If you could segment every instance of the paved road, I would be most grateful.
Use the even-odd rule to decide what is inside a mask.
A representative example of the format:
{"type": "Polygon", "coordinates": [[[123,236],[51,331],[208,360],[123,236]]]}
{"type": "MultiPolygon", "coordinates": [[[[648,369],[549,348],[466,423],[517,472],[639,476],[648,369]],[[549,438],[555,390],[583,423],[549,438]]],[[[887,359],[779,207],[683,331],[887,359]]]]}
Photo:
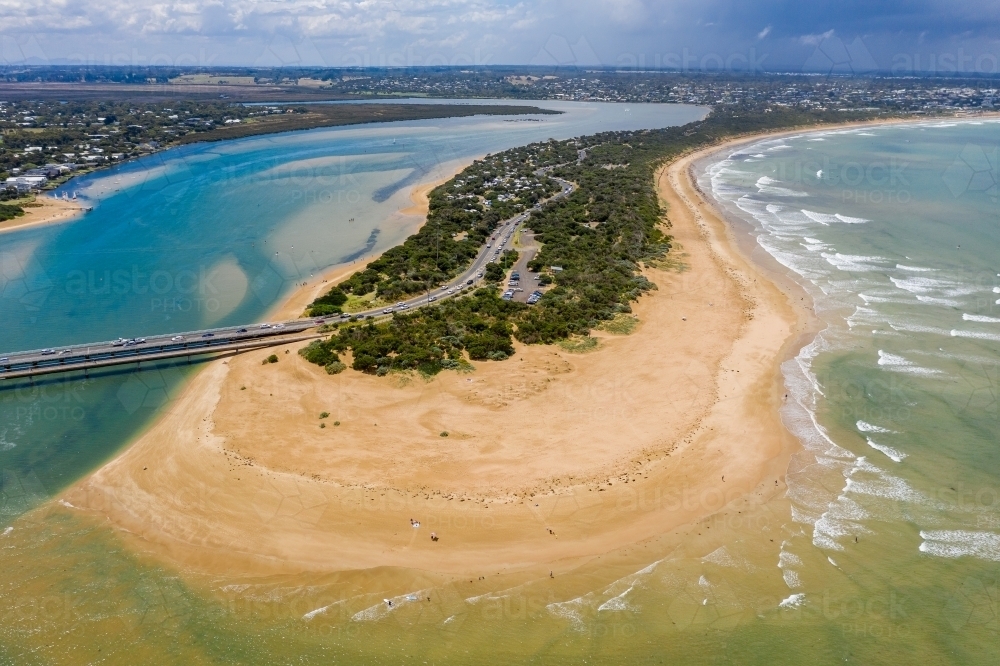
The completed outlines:
{"type": "MultiPolygon", "coordinates": [[[[512,268],[510,274],[517,272],[520,276],[518,287],[520,291],[515,290],[512,301],[525,303],[534,290],[539,289],[539,282],[534,279],[538,274],[528,270],[527,265],[534,257],[540,248],[534,241],[534,234],[525,228],[520,235],[520,244],[522,248],[518,260],[512,268]]],[[[505,289],[514,288],[508,283],[505,289]]]]}
{"type": "MultiPolygon", "coordinates": [[[[182,333],[116,340],[0,354],[0,379],[30,376],[140,362],[146,360],[158,360],[210,353],[256,348],[290,342],[289,337],[328,322],[336,321],[338,317],[318,317],[244,326],[233,326],[182,333]]],[[[358,317],[375,318],[417,307],[456,295],[465,287],[478,282],[486,265],[497,260],[502,252],[512,247],[514,234],[529,216],[531,211],[527,211],[502,223],[468,269],[437,291],[415,297],[389,308],[368,310],[339,318],[358,317]]],[[[575,188],[574,184],[555,178],[563,186],[560,192],[534,207],[539,210],[543,203],[567,197],[575,188]]],[[[293,340],[304,340],[311,336],[298,336],[293,340]]]]}
{"type": "MultiPolygon", "coordinates": [[[[469,268],[456,278],[427,293],[398,303],[391,307],[385,307],[352,314],[351,316],[372,317],[387,315],[423,305],[456,295],[464,288],[479,282],[486,265],[497,260],[504,251],[513,248],[513,238],[515,233],[530,216],[531,209],[501,223],[469,268]]],[[[552,177],[562,188],[560,192],[534,206],[532,210],[540,210],[543,204],[565,198],[577,188],[573,183],[552,177]]],[[[552,168],[547,168],[539,171],[543,173],[552,168]]]]}
{"type": "Polygon", "coordinates": [[[126,339],[11,353],[0,356],[0,379],[47,374],[139,362],[146,360],[159,360],[241,349],[259,348],[312,337],[299,335],[321,323],[324,319],[307,319],[269,324],[262,324],[251,327],[236,326],[176,334],[166,334],[144,338],[126,339]]]}

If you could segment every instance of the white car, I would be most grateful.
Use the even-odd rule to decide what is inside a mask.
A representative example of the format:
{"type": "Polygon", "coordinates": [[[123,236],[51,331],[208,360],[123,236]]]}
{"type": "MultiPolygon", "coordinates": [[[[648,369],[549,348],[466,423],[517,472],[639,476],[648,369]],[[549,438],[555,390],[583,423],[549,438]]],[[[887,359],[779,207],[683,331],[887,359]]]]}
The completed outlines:
{"type": "Polygon", "coordinates": [[[280,329],[284,328],[284,324],[278,323],[280,324],[276,324],[272,327],[275,329],[280,329]]]}
{"type": "Polygon", "coordinates": [[[271,328],[271,325],[266,323],[259,325],[260,330],[261,329],[266,329],[271,328]]]}
{"type": "Polygon", "coordinates": [[[387,308],[383,310],[383,314],[391,314],[393,311],[393,309],[391,308],[387,308]]]}
{"type": "Polygon", "coordinates": [[[183,340],[183,336],[177,335],[178,336],[173,336],[171,339],[171,341],[175,342],[183,340]]]}

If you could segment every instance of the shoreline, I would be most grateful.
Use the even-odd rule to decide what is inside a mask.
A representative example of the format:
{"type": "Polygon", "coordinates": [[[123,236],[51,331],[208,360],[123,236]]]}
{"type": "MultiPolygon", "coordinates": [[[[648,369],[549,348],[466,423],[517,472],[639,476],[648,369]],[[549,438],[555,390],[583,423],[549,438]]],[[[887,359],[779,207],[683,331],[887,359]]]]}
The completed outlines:
{"type": "MultiPolygon", "coordinates": [[[[428,381],[404,377],[377,379],[351,372],[331,378],[282,347],[277,372],[264,375],[254,354],[213,362],[194,378],[178,400],[123,453],[64,493],[66,502],[110,521],[140,549],[193,571],[248,575],[395,566],[456,574],[494,567],[512,571],[564,567],[600,556],[621,545],[651,539],[715,513],[754,492],[770,495],[783,490],[780,480],[798,443],[780,424],[781,360],[802,332],[801,318],[784,294],[738,252],[723,220],[682,203],[699,196],[688,175],[693,160],[724,150],[728,142],[680,158],[657,173],[657,188],[668,203],[673,230],[697,271],[671,272],[650,268],[646,272],[661,288],[634,305],[642,325],[629,337],[596,333],[604,350],[578,356],[550,347],[517,346],[515,357],[504,363],[482,364],[468,377],[454,373],[428,381]],[[687,506],[670,502],[648,509],[622,510],[636,497],[650,493],[725,498],[687,506]],[[511,421],[510,414],[529,403],[539,412],[538,422],[511,421]],[[316,415],[325,406],[343,426],[319,429],[316,415]],[[436,528],[446,546],[430,542],[427,533],[436,528]],[[406,517],[421,519],[427,529],[412,530],[406,517]],[[650,361],[650,347],[663,349],[650,361]],[[611,391],[611,404],[597,405],[611,391]]],[[[324,285],[323,281],[299,288],[281,307],[293,308],[324,285]]],[[[333,267],[325,279],[353,268],[333,267]]]]}
{"type": "Polygon", "coordinates": [[[71,221],[83,215],[87,209],[81,203],[56,199],[50,196],[37,195],[34,202],[24,206],[24,215],[0,223],[0,234],[32,228],[57,224],[71,221]]]}
{"type": "MultiPolygon", "coordinates": [[[[265,315],[265,319],[291,319],[301,317],[306,307],[314,300],[335,284],[345,279],[365,265],[381,256],[382,251],[364,255],[349,263],[336,264],[326,269],[310,282],[302,284],[274,305],[265,315]]],[[[417,232],[425,223],[429,205],[429,192],[452,178],[472,162],[457,161],[443,165],[444,175],[435,180],[413,186],[410,191],[410,205],[391,216],[387,221],[400,216],[411,219],[403,221],[406,237],[417,232]]],[[[475,156],[472,160],[479,159],[483,156],[475,156]]]]}

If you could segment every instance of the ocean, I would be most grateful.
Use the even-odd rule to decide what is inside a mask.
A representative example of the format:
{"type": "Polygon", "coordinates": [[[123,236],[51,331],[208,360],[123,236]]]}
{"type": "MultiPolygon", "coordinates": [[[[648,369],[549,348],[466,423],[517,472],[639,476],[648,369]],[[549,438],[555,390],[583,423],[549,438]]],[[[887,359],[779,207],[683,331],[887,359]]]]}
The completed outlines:
{"type": "MultiPolygon", "coordinates": [[[[184,369],[158,370],[160,379],[129,371],[74,394],[71,380],[11,391],[3,405],[8,422],[29,400],[40,419],[5,432],[4,491],[7,524],[0,539],[0,663],[156,662],[161,663],[571,663],[997,663],[1000,659],[1000,415],[1000,206],[998,202],[1000,123],[928,122],[815,132],[760,141],[704,164],[698,180],[734,220],[735,232],[811,296],[823,331],[782,367],[788,395],[781,418],[802,443],[787,472],[787,494],[705,522],[712,529],[624,548],[585,563],[551,581],[506,575],[482,584],[429,573],[387,569],[253,579],[215,578],[171,570],[74,511],[44,510],[50,489],[75,478],[119,448],[148,421],[188,376],[184,369]],[[44,408],[66,406],[85,412],[78,422],[47,424],[44,408]],[[97,455],[81,451],[98,436],[114,440],[97,455]]],[[[135,335],[173,326],[251,318],[275,301],[259,298],[253,285],[273,285],[274,296],[288,291],[267,269],[293,284],[308,272],[364,248],[374,226],[392,214],[389,207],[314,264],[292,261],[290,246],[316,248],[316,229],[366,215],[359,212],[297,212],[251,224],[256,203],[278,197],[282,188],[256,187],[249,177],[239,196],[195,186],[196,201],[157,193],[147,214],[173,202],[180,230],[129,224],[127,201],[114,208],[114,173],[70,187],[107,196],[90,216],[101,224],[25,235],[68,234],[77,262],[49,270],[45,253],[32,252],[47,277],[103,270],[93,257],[112,256],[110,268],[130,268],[157,237],[168,269],[141,263],[140,272],[191,270],[238,265],[218,292],[245,291],[224,314],[167,313],[151,308],[149,293],[120,295],[122,314],[99,312],[101,293],[80,308],[79,333],[102,330],[112,337],[136,320],[135,335]],[[98,251],[84,244],[105,228],[125,249],[98,251]],[[278,247],[276,260],[256,247],[265,240],[278,247]]],[[[34,311],[4,301],[6,310],[53,327],[62,292],[57,278],[32,291],[50,290],[34,311]]],[[[76,340],[70,331],[37,334],[25,323],[17,340],[32,347],[76,340]]],[[[366,192],[406,179],[406,170],[386,168],[366,192]]],[[[500,127],[499,120],[469,121],[469,155],[482,151],[477,122],[500,127]]],[[[293,144],[313,146],[325,130],[288,136],[293,144]]],[[[205,146],[205,153],[240,154],[241,147],[205,146]]],[[[389,127],[339,130],[346,133],[389,132],[389,127]]],[[[199,156],[183,162],[198,174],[199,156]]],[[[411,134],[435,133],[420,124],[411,134]]],[[[389,133],[378,138],[392,152],[389,133]]]]}

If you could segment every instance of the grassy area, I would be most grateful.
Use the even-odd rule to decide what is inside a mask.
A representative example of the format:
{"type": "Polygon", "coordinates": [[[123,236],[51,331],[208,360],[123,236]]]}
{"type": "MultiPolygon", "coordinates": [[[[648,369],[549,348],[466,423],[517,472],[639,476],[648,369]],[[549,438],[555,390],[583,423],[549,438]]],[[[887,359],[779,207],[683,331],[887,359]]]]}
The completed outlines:
{"type": "Polygon", "coordinates": [[[609,321],[605,321],[600,324],[598,328],[603,331],[617,335],[627,335],[632,333],[639,323],[639,319],[633,315],[621,313],[609,321]]]}
{"type": "Polygon", "coordinates": [[[24,215],[24,211],[22,207],[18,205],[6,204],[0,203],[0,222],[10,220],[24,215]]]}
{"type": "Polygon", "coordinates": [[[567,352],[576,353],[585,353],[597,349],[599,345],[599,341],[595,338],[588,336],[574,336],[557,342],[558,346],[567,352]]]}

